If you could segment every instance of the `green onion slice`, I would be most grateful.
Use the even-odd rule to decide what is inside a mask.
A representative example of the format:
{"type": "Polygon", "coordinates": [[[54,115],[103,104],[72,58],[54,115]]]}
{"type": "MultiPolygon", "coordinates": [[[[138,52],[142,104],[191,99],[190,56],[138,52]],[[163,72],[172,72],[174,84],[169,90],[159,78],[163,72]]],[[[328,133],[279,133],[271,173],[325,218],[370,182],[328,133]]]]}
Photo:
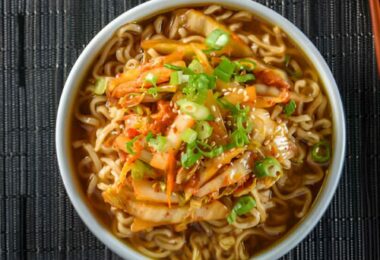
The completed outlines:
{"type": "Polygon", "coordinates": [[[214,75],[218,77],[221,80],[225,82],[229,82],[235,70],[236,66],[236,64],[225,57],[224,58],[223,56],[221,61],[215,69],[214,71],[214,75]]]}
{"type": "Polygon", "coordinates": [[[252,74],[245,74],[243,75],[237,75],[234,77],[235,81],[240,82],[238,83],[243,83],[254,80],[256,79],[254,75],[252,74]]]}
{"type": "Polygon", "coordinates": [[[202,154],[198,153],[197,150],[196,142],[194,142],[186,145],[186,149],[184,153],[181,154],[181,162],[182,166],[186,168],[190,168],[192,166],[201,158],[202,154]]]}
{"type": "Polygon", "coordinates": [[[208,158],[213,158],[223,153],[224,151],[224,150],[223,146],[219,146],[207,152],[202,150],[198,148],[199,152],[204,156],[208,158]]]}
{"type": "Polygon", "coordinates": [[[196,120],[211,120],[212,116],[208,108],[207,107],[188,100],[183,99],[178,101],[177,102],[177,103],[180,107],[181,112],[185,114],[189,115],[195,119],[196,120]]]}
{"type": "Polygon", "coordinates": [[[312,160],[318,163],[325,163],[329,161],[331,156],[330,147],[329,143],[326,141],[322,141],[313,145],[313,146],[311,150],[311,154],[312,160]]]}
{"type": "Polygon", "coordinates": [[[234,206],[231,212],[227,218],[228,223],[231,224],[234,222],[235,222],[237,216],[243,215],[249,212],[255,207],[256,207],[256,203],[255,199],[248,195],[244,196],[239,198],[239,199],[234,206]]]}
{"type": "Polygon", "coordinates": [[[182,84],[189,81],[189,76],[188,75],[184,75],[182,71],[174,71],[170,76],[170,80],[169,84],[172,85],[178,85],[182,84]]]}
{"type": "Polygon", "coordinates": [[[258,178],[267,177],[276,177],[282,174],[282,168],[279,162],[273,157],[266,157],[265,159],[257,161],[255,164],[255,174],[258,178]]]}
{"type": "Polygon", "coordinates": [[[165,151],[167,146],[167,139],[165,136],[157,135],[155,139],[153,136],[153,134],[149,133],[148,134],[146,137],[146,139],[149,145],[150,146],[155,150],[161,152],[165,151]]]}
{"type": "Polygon", "coordinates": [[[127,142],[126,143],[126,149],[128,153],[134,155],[136,154],[134,150],[133,149],[134,144],[139,138],[139,136],[137,136],[135,137],[129,141],[127,142]]]}
{"type": "Polygon", "coordinates": [[[296,108],[296,102],[294,100],[290,100],[288,104],[284,107],[284,111],[286,115],[287,116],[289,117],[290,116],[295,112],[296,108]]]}
{"type": "Polygon", "coordinates": [[[150,82],[152,85],[152,87],[147,90],[147,93],[153,96],[153,97],[157,97],[158,93],[157,86],[157,76],[152,73],[148,73],[145,78],[145,82],[150,82]]]}
{"type": "Polygon", "coordinates": [[[291,59],[291,56],[288,54],[286,54],[285,57],[285,62],[284,60],[285,67],[288,67],[291,59]]]}
{"type": "Polygon", "coordinates": [[[190,69],[185,67],[173,65],[171,64],[164,64],[164,68],[165,67],[172,70],[177,71],[181,71],[186,74],[191,75],[189,74],[194,74],[194,72],[190,69]]]}
{"type": "Polygon", "coordinates": [[[207,46],[213,50],[220,50],[228,44],[230,40],[230,34],[220,29],[216,29],[210,33],[207,37],[205,42],[207,46]]]}
{"type": "Polygon", "coordinates": [[[241,59],[235,62],[235,65],[236,63],[238,69],[240,70],[253,71],[256,67],[256,63],[253,61],[249,59],[241,59]]]}
{"type": "Polygon", "coordinates": [[[101,77],[96,80],[94,91],[94,94],[99,95],[103,95],[105,92],[107,88],[108,82],[107,78],[103,77],[101,77]]]}
{"type": "Polygon", "coordinates": [[[208,122],[204,121],[199,121],[201,122],[197,122],[195,129],[198,134],[199,139],[203,140],[208,138],[212,135],[213,129],[209,124],[208,122]]]}
{"type": "Polygon", "coordinates": [[[181,135],[181,139],[185,142],[189,144],[190,143],[192,143],[196,141],[197,137],[197,132],[190,128],[186,129],[181,135]]]}
{"type": "Polygon", "coordinates": [[[204,69],[202,65],[198,60],[195,59],[189,64],[188,68],[194,72],[197,73],[204,73],[204,69]]]}

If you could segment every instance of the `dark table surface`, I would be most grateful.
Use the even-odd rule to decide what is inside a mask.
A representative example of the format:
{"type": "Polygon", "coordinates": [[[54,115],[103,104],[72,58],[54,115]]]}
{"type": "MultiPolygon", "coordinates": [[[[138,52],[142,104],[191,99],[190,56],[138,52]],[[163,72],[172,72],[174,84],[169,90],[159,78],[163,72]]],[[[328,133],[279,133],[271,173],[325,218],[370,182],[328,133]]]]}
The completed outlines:
{"type": "MultiPolygon", "coordinates": [[[[37,259],[111,259],[118,258],[92,235],[75,212],[64,190],[57,165],[54,140],[56,111],[65,80],[74,62],[84,47],[97,32],[116,16],[142,2],[123,0],[102,1],[98,0],[0,0],[0,228],[0,259],[18,259],[22,258],[37,259]]],[[[315,44],[329,64],[339,86],[346,112],[348,139],[345,168],[336,194],[327,212],[310,235],[300,244],[284,257],[288,259],[380,259],[379,199],[380,127],[380,81],[376,75],[373,40],[367,0],[259,0],[264,4],[283,15],[298,26],[315,44]]]]}

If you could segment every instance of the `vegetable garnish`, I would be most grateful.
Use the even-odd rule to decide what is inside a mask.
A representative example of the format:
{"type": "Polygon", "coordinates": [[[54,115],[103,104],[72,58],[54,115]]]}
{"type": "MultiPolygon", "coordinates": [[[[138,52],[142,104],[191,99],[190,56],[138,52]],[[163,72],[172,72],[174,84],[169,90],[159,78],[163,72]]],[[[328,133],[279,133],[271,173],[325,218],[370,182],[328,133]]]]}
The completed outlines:
{"type": "Polygon", "coordinates": [[[195,119],[196,120],[211,120],[212,118],[211,114],[208,108],[202,105],[198,104],[194,102],[183,99],[180,100],[176,102],[180,108],[180,111],[185,114],[189,115],[195,119]]]}
{"type": "Polygon", "coordinates": [[[236,66],[237,64],[237,69],[241,70],[252,71],[256,68],[256,63],[253,61],[249,59],[241,59],[235,62],[236,66]]]}
{"type": "Polygon", "coordinates": [[[236,64],[235,63],[230,61],[228,58],[224,57],[222,57],[222,59],[218,66],[216,67],[214,71],[214,75],[218,77],[221,80],[225,82],[229,82],[235,70],[236,66],[236,64]]]}
{"type": "Polygon", "coordinates": [[[178,85],[182,84],[189,81],[189,76],[188,75],[184,75],[182,71],[174,71],[170,76],[170,85],[178,85]]]}
{"type": "Polygon", "coordinates": [[[198,152],[196,142],[194,142],[186,145],[186,149],[184,153],[182,153],[181,158],[181,162],[182,166],[186,168],[190,168],[193,165],[201,158],[202,154],[198,152]]]}
{"type": "Polygon", "coordinates": [[[195,129],[198,134],[199,139],[203,140],[206,139],[211,136],[212,132],[213,132],[213,128],[210,126],[208,122],[204,121],[201,121],[197,122],[195,129]]]}
{"type": "Polygon", "coordinates": [[[196,59],[194,59],[188,66],[189,69],[196,73],[204,73],[204,69],[201,63],[196,59]]]}
{"type": "Polygon", "coordinates": [[[286,54],[285,57],[285,62],[284,60],[285,67],[288,67],[290,62],[291,58],[289,54],[286,54]]]}
{"type": "Polygon", "coordinates": [[[162,152],[166,150],[167,138],[163,136],[159,135],[156,136],[156,138],[154,138],[152,133],[150,132],[149,132],[146,137],[146,141],[148,142],[149,146],[150,146],[157,151],[162,152]]]}
{"type": "Polygon", "coordinates": [[[252,74],[245,74],[243,75],[237,75],[234,77],[235,81],[239,82],[240,83],[244,83],[250,81],[255,80],[255,76],[252,74]]]}
{"type": "Polygon", "coordinates": [[[96,80],[94,91],[94,94],[99,95],[103,95],[105,92],[107,88],[108,81],[105,77],[101,77],[96,80]]]}
{"type": "Polygon", "coordinates": [[[138,140],[140,136],[137,136],[135,137],[129,141],[127,142],[126,143],[126,149],[129,154],[134,155],[136,154],[134,150],[133,149],[134,143],[138,140]]]}
{"type": "Polygon", "coordinates": [[[208,158],[213,158],[223,153],[225,151],[224,150],[223,146],[218,146],[214,148],[211,147],[207,144],[203,142],[199,141],[194,141],[190,143],[187,143],[186,147],[186,151],[181,155],[181,163],[183,167],[188,168],[195,164],[197,160],[204,156],[208,158]],[[200,148],[199,145],[204,146],[212,150],[208,151],[205,151],[200,148]]]}
{"type": "Polygon", "coordinates": [[[194,143],[192,142],[196,141],[197,137],[197,132],[190,128],[186,129],[181,135],[181,138],[184,142],[189,144],[190,143],[194,143]]]}
{"type": "Polygon", "coordinates": [[[132,168],[131,169],[131,175],[133,179],[142,179],[145,175],[146,174],[151,175],[152,168],[148,165],[139,160],[136,160],[133,164],[132,168]]]}
{"type": "Polygon", "coordinates": [[[172,70],[177,71],[181,71],[186,74],[194,74],[194,72],[190,69],[185,67],[173,65],[171,64],[164,64],[164,68],[165,67],[172,70]]]}
{"type": "Polygon", "coordinates": [[[252,130],[253,127],[251,121],[247,118],[249,118],[249,107],[240,107],[240,105],[237,105],[232,113],[235,121],[236,126],[236,130],[232,133],[232,139],[234,143],[237,147],[242,147],[245,145],[249,144],[249,138],[248,136],[252,130]]]}
{"type": "Polygon", "coordinates": [[[201,74],[195,74],[189,75],[189,79],[188,83],[182,90],[182,92],[186,95],[188,99],[197,103],[203,103],[206,99],[207,95],[207,91],[210,89],[214,89],[216,85],[216,78],[213,76],[208,75],[204,73],[199,73],[201,74]]]}
{"type": "Polygon", "coordinates": [[[205,41],[206,44],[210,49],[206,51],[211,51],[220,50],[228,44],[230,40],[230,34],[220,29],[215,29],[215,30],[211,32],[208,36],[205,41]]]}
{"type": "Polygon", "coordinates": [[[290,100],[288,104],[284,107],[284,111],[286,115],[287,116],[289,117],[290,116],[295,112],[296,108],[296,102],[294,100],[290,100]]]}
{"type": "Polygon", "coordinates": [[[277,176],[282,174],[282,168],[280,163],[273,157],[266,157],[265,159],[257,161],[255,164],[255,168],[254,172],[255,174],[258,178],[267,177],[277,177],[277,176]]]}
{"type": "Polygon", "coordinates": [[[249,212],[255,207],[256,207],[256,203],[255,199],[248,195],[247,195],[240,198],[239,199],[236,203],[231,211],[231,212],[227,218],[228,223],[231,224],[235,222],[237,216],[243,215],[249,212]]]}
{"type": "Polygon", "coordinates": [[[152,87],[147,90],[147,93],[153,96],[153,97],[157,97],[158,93],[157,86],[157,76],[151,73],[148,73],[145,78],[145,81],[151,83],[152,85],[152,87]]]}
{"type": "Polygon", "coordinates": [[[213,149],[208,152],[201,150],[198,146],[198,151],[204,156],[208,158],[213,158],[223,153],[224,152],[224,148],[221,146],[219,146],[213,149]]]}
{"type": "Polygon", "coordinates": [[[314,144],[311,150],[311,154],[312,160],[318,163],[325,163],[329,161],[331,155],[330,152],[330,146],[328,142],[326,141],[321,141],[315,144],[314,144]]]}

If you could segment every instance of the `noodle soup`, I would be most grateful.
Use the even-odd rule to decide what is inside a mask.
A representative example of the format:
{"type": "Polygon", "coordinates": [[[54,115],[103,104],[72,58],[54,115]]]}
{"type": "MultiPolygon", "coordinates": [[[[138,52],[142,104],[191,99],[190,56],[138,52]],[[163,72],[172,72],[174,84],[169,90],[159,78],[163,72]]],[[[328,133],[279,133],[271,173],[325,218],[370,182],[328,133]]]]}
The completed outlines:
{"type": "Polygon", "coordinates": [[[72,152],[77,172],[91,205],[114,234],[129,243],[138,251],[151,258],[190,259],[246,259],[272,244],[287,233],[291,227],[306,215],[323,182],[332,153],[330,145],[332,129],[331,111],[317,72],[308,62],[300,49],[291,42],[279,27],[265,23],[246,11],[231,10],[215,5],[195,8],[177,9],[140,22],[127,24],[120,28],[103,48],[93,65],[77,97],[72,125],[72,152]]]}

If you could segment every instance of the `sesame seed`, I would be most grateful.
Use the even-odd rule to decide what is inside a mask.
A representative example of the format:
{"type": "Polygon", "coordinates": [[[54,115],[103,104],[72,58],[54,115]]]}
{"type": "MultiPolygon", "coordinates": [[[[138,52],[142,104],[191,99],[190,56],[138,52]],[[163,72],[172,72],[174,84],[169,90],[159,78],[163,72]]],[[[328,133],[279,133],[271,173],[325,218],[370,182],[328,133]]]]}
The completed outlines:
{"type": "Polygon", "coordinates": [[[217,167],[217,168],[221,168],[223,165],[222,164],[218,164],[217,167]]]}
{"type": "Polygon", "coordinates": [[[243,94],[241,93],[246,92],[242,89],[238,89],[237,93],[239,94],[243,94]]]}

